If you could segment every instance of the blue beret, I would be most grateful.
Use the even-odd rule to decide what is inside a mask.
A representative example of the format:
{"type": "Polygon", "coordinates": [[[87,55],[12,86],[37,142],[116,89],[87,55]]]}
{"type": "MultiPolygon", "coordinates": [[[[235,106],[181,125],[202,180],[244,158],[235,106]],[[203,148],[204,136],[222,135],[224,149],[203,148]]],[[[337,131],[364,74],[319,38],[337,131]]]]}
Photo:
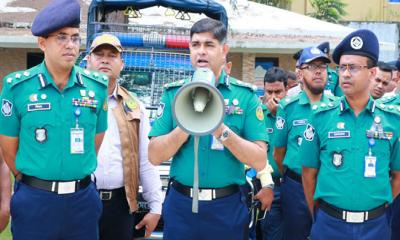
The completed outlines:
{"type": "Polygon", "coordinates": [[[351,33],[343,39],[335,49],[332,56],[335,63],[339,65],[340,57],[343,55],[354,55],[365,56],[373,60],[375,64],[378,60],[379,54],[379,42],[376,35],[372,31],[364,29],[360,29],[351,33]]]}
{"type": "Polygon", "coordinates": [[[318,48],[323,52],[326,54],[329,54],[330,50],[330,46],[329,42],[324,42],[317,46],[317,48],[318,48]]]}
{"type": "Polygon", "coordinates": [[[34,36],[46,36],[53,32],[65,27],[79,27],[80,19],[80,6],[78,0],[53,0],[40,11],[36,16],[33,22],[31,30],[34,36]]]}
{"type": "Polygon", "coordinates": [[[327,63],[330,63],[330,60],[325,53],[320,50],[319,48],[313,47],[307,47],[309,48],[304,48],[298,61],[298,66],[301,66],[302,64],[309,63],[315,60],[320,59],[327,63]]]}

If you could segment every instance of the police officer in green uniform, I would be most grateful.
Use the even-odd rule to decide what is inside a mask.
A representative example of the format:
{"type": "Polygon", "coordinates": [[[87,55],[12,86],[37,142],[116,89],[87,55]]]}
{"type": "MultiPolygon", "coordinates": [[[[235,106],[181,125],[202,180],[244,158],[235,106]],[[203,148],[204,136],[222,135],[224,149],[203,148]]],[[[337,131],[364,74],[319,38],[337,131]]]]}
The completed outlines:
{"type": "MultiPolygon", "coordinates": [[[[263,108],[265,118],[266,130],[269,136],[268,151],[268,160],[273,169],[272,175],[274,183],[274,199],[270,209],[267,209],[265,216],[261,221],[261,227],[262,239],[267,240],[282,240],[282,212],[280,192],[280,186],[281,182],[280,180],[282,176],[277,164],[273,158],[274,140],[274,133],[275,135],[274,127],[276,119],[276,114],[278,106],[280,100],[286,96],[286,92],[288,81],[288,77],[284,69],[277,67],[271,67],[264,76],[264,85],[263,108]]],[[[266,194],[264,194],[265,188],[264,188],[254,197],[263,203],[263,199],[266,194]]],[[[262,206],[261,210],[265,210],[265,206],[262,206]]]]}
{"type": "Polygon", "coordinates": [[[316,107],[316,103],[320,101],[327,106],[328,102],[333,101],[335,97],[330,94],[324,94],[324,90],[326,82],[329,59],[321,50],[315,47],[310,47],[303,50],[299,59],[298,63],[303,84],[303,91],[294,97],[288,97],[280,101],[275,125],[274,146],[274,158],[280,169],[284,174],[281,186],[281,196],[283,216],[283,238],[292,240],[296,239],[303,240],[309,236],[312,220],[307,207],[302,186],[301,173],[302,160],[298,155],[298,151],[303,140],[302,134],[309,119],[312,113],[312,108],[316,107]]]}
{"type": "Polygon", "coordinates": [[[79,52],[80,40],[79,32],[80,14],[80,6],[76,0],[60,0],[51,2],[37,14],[32,26],[32,34],[38,37],[39,48],[44,52],[44,62],[30,69],[9,74],[4,79],[1,97],[0,132],[0,143],[7,164],[16,178],[14,193],[11,200],[12,229],[13,239],[31,240],[56,239],[98,239],[98,222],[102,207],[95,185],[91,181],[91,173],[96,169],[96,151],[100,147],[107,124],[107,78],[103,75],[84,70],[74,65],[79,52]]]}
{"type": "Polygon", "coordinates": [[[226,43],[227,33],[226,26],[219,21],[208,18],[196,22],[192,27],[190,34],[190,53],[192,65],[196,68],[205,67],[211,69],[216,77],[216,86],[225,100],[225,116],[224,121],[213,134],[200,137],[198,150],[199,172],[199,200],[198,213],[193,213],[192,208],[194,156],[194,137],[190,136],[179,127],[172,115],[172,101],[179,88],[190,80],[183,80],[167,85],[162,96],[159,110],[150,134],[151,140],[149,146],[149,159],[152,163],[157,165],[172,158],[170,174],[172,180],[163,206],[164,234],[165,239],[241,239],[248,238],[248,210],[246,204],[246,197],[241,191],[239,186],[245,183],[244,163],[262,173],[266,165],[266,145],[267,137],[261,103],[255,93],[255,89],[250,84],[241,82],[227,75],[223,70],[229,48],[226,43]]]}
{"type": "Polygon", "coordinates": [[[351,33],[342,40],[333,53],[333,59],[339,66],[340,83],[345,96],[338,101],[324,106],[320,105],[314,109],[314,114],[304,133],[304,140],[299,154],[303,160],[303,182],[308,205],[312,214],[317,207],[316,214],[311,233],[311,239],[361,239],[365,240],[390,239],[390,228],[386,214],[386,206],[398,194],[400,186],[400,151],[399,142],[400,132],[398,127],[400,108],[376,102],[369,95],[369,86],[376,73],[376,66],[379,53],[379,44],[376,35],[368,30],[361,29],[351,33]],[[389,176],[389,170],[393,171],[391,180],[389,176]]]}

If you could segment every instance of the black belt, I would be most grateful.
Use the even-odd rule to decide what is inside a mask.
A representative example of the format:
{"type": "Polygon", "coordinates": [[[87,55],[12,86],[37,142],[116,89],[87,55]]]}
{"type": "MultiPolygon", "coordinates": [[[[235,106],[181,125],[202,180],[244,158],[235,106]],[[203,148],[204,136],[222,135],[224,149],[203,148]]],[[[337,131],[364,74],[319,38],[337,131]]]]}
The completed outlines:
{"type": "Polygon", "coordinates": [[[99,192],[100,199],[104,201],[107,201],[115,198],[121,196],[125,197],[125,188],[123,187],[119,188],[110,190],[106,189],[100,189],[98,190],[99,192]]]}
{"type": "MultiPolygon", "coordinates": [[[[239,185],[229,185],[229,186],[222,188],[216,188],[208,189],[200,188],[199,191],[199,200],[204,201],[208,201],[228,196],[238,192],[240,189],[239,190],[239,185]]],[[[171,182],[171,186],[180,193],[189,197],[192,197],[192,191],[193,193],[192,187],[186,186],[174,180],[171,182]]]]}
{"type": "Polygon", "coordinates": [[[302,176],[297,173],[294,171],[288,168],[286,168],[285,173],[287,176],[296,181],[302,184],[302,176]]]}
{"type": "Polygon", "coordinates": [[[84,178],[80,180],[68,181],[57,181],[45,180],[41,179],[31,176],[26,175],[22,175],[21,182],[32,187],[43,190],[56,193],[59,194],[67,194],[77,192],[78,190],[86,188],[91,182],[91,178],[89,175],[84,178]]]}
{"type": "Polygon", "coordinates": [[[351,223],[362,223],[368,220],[370,220],[378,217],[385,213],[386,209],[386,205],[382,205],[378,207],[368,211],[349,211],[339,208],[328,203],[320,199],[319,204],[319,208],[329,215],[338,219],[351,223]]]}
{"type": "Polygon", "coordinates": [[[280,186],[281,184],[281,178],[279,177],[272,177],[273,181],[275,186],[280,186]]]}

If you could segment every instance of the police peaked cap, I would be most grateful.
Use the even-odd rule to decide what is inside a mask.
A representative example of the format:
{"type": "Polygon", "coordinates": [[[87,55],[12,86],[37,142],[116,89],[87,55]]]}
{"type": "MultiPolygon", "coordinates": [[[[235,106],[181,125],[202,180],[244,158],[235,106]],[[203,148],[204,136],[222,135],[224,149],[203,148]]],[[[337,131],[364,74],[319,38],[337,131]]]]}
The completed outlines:
{"type": "Polygon", "coordinates": [[[335,49],[332,56],[333,59],[336,64],[339,64],[340,58],[343,55],[355,55],[364,56],[369,58],[376,64],[378,60],[379,54],[379,42],[376,35],[372,31],[365,29],[361,29],[351,33],[342,40],[335,49]]]}
{"type": "Polygon", "coordinates": [[[324,42],[322,43],[316,47],[326,54],[329,54],[330,50],[330,46],[329,42],[324,42]]]}
{"type": "Polygon", "coordinates": [[[33,22],[31,30],[34,36],[46,36],[53,32],[65,27],[74,27],[79,28],[80,20],[80,6],[78,0],[52,0],[49,4],[44,7],[36,16],[33,22]]]}

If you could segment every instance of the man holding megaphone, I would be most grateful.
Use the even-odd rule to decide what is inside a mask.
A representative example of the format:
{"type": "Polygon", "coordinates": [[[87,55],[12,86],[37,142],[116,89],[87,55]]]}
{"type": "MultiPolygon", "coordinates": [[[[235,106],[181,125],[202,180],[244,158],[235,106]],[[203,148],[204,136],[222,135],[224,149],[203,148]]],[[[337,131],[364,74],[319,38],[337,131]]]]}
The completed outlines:
{"type": "Polygon", "coordinates": [[[150,133],[149,159],[153,164],[158,165],[172,158],[171,171],[171,183],[163,206],[164,232],[164,239],[248,239],[248,210],[246,204],[246,198],[240,187],[245,181],[244,164],[254,168],[263,176],[263,186],[273,188],[273,182],[270,173],[270,167],[266,160],[266,144],[268,137],[265,128],[264,117],[260,102],[255,94],[255,89],[250,84],[244,83],[227,75],[223,69],[229,48],[226,42],[227,36],[226,26],[219,21],[207,18],[194,23],[190,32],[190,53],[192,65],[196,70],[192,78],[176,82],[166,85],[157,114],[157,118],[150,133]],[[196,198],[198,201],[198,209],[193,207],[196,198]],[[198,183],[200,190],[196,192],[198,183]]]}

